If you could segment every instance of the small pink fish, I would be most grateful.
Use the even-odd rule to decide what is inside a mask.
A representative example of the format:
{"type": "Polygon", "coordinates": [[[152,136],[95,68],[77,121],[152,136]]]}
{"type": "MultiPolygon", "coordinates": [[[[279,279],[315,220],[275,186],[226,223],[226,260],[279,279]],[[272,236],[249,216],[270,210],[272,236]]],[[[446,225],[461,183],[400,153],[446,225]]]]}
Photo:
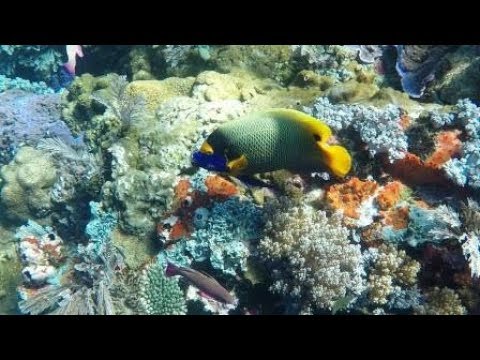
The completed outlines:
{"type": "Polygon", "coordinates": [[[76,58],[77,56],[81,58],[84,56],[83,51],[81,47],[81,45],[66,45],[66,51],[68,59],[67,63],[63,64],[65,68],[70,74],[75,75],[76,62],[76,58]]]}
{"type": "Polygon", "coordinates": [[[236,300],[229,292],[212,277],[209,275],[192,269],[178,266],[177,266],[168,262],[166,270],[166,276],[171,277],[169,276],[181,275],[204,294],[217,301],[228,304],[235,304],[236,300]]]}

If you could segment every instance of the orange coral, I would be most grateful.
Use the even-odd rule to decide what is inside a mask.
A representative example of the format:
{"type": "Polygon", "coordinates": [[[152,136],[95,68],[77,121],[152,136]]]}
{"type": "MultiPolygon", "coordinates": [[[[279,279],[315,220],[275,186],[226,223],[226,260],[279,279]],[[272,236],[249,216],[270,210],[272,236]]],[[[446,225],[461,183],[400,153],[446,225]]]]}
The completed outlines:
{"type": "Polygon", "coordinates": [[[170,232],[170,240],[174,241],[179,239],[190,235],[189,231],[186,225],[184,225],[181,221],[177,221],[173,226],[170,232]]]}
{"type": "Polygon", "coordinates": [[[447,184],[448,182],[441,169],[428,165],[419,158],[418,156],[411,153],[406,153],[405,157],[391,164],[385,161],[385,168],[392,176],[399,179],[408,184],[416,185],[431,184],[433,183],[438,184],[447,184]]]}
{"type": "Polygon", "coordinates": [[[453,157],[459,154],[461,150],[462,144],[459,138],[461,131],[457,130],[443,131],[437,134],[435,142],[436,148],[432,155],[429,156],[426,161],[422,161],[417,155],[408,152],[403,159],[397,160],[393,165],[385,161],[385,166],[388,172],[393,176],[400,179],[406,183],[415,185],[434,184],[446,185],[448,182],[441,168],[445,163],[453,157]]]}
{"type": "Polygon", "coordinates": [[[178,200],[182,200],[186,198],[189,195],[191,187],[190,181],[186,179],[181,179],[177,184],[174,189],[174,192],[175,196],[178,200]]]}
{"type": "Polygon", "coordinates": [[[357,210],[362,202],[375,193],[378,186],[375,181],[362,181],[356,177],[354,177],[345,183],[332,185],[328,190],[326,198],[331,207],[337,210],[342,209],[345,215],[352,218],[358,219],[360,215],[357,210]]]}
{"type": "Polygon", "coordinates": [[[398,208],[391,209],[387,211],[382,211],[381,214],[383,217],[383,221],[385,225],[392,226],[395,230],[404,229],[408,227],[409,216],[409,211],[408,207],[396,207],[398,208]]]}
{"type": "Polygon", "coordinates": [[[397,181],[393,181],[384,186],[380,192],[376,200],[381,210],[387,210],[393,206],[399,201],[401,193],[405,187],[401,182],[397,181]]]}
{"type": "Polygon", "coordinates": [[[218,175],[212,175],[207,177],[205,181],[205,185],[207,186],[208,192],[207,192],[209,196],[228,197],[234,195],[238,193],[236,186],[231,182],[218,175]]]}
{"type": "Polygon", "coordinates": [[[406,114],[402,114],[400,117],[400,125],[404,130],[408,128],[410,125],[412,120],[410,116],[406,114]]]}
{"type": "Polygon", "coordinates": [[[461,131],[459,130],[453,130],[449,131],[443,131],[437,134],[435,142],[436,146],[435,152],[425,161],[426,165],[436,168],[440,168],[444,164],[453,157],[459,155],[462,147],[462,143],[459,138],[461,131]]]}

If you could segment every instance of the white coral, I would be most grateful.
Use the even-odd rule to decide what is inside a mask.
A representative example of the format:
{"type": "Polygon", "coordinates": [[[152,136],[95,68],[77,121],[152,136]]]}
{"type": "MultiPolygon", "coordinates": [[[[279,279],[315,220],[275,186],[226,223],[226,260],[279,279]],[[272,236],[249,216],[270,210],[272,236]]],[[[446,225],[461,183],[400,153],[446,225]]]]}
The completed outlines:
{"type": "Polygon", "coordinates": [[[267,236],[260,242],[260,252],[273,269],[273,273],[275,280],[272,289],[285,295],[293,296],[305,308],[311,307],[331,309],[336,300],[344,297],[348,294],[359,295],[364,289],[362,256],[359,245],[352,244],[349,240],[349,230],[341,225],[341,214],[335,214],[329,218],[324,211],[317,211],[308,205],[296,206],[284,199],[283,203],[275,202],[266,205],[266,209],[269,219],[266,226],[267,236]]]}

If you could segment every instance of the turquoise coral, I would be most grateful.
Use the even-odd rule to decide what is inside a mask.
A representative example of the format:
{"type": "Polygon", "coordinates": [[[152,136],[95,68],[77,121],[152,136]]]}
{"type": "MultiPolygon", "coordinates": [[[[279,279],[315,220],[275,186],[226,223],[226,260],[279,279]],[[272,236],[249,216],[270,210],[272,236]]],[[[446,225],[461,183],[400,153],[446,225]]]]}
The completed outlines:
{"type": "Polygon", "coordinates": [[[204,226],[196,229],[190,238],[184,239],[171,250],[167,250],[165,255],[174,262],[180,265],[189,266],[192,261],[201,262],[208,260],[213,268],[218,270],[225,274],[233,276],[246,270],[246,260],[250,253],[248,246],[249,241],[261,237],[262,222],[261,211],[249,200],[234,197],[224,202],[215,203],[204,226]]]}
{"type": "Polygon", "coordinates": [[[171,278],[167,278],[165,274],[164,263],[160,257],[157,262],[147,267],[142,273],[140,277],[140,304],[146,314],[153,315],[184,315],[186,312],[186,307],[184,295],[178,283],[178,279],[171,278]]]}

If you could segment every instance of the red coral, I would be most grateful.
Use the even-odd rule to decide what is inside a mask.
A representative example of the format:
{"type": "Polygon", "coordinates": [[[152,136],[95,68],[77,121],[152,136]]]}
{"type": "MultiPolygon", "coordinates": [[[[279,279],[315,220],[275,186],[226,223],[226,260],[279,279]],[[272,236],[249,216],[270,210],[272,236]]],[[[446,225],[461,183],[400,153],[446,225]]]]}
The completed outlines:
{"type": "Polygon", "coordinates": [[[431,165],[429,165],[422,161],[418,156],[411,153],[406,153],[404,158],[396,161],[392,164],[387,161],[384,162],[386,170],[394,177],[407,184],[413,185],[436,184],[446,185],[448,182],[442,170],[431,165]]]}

